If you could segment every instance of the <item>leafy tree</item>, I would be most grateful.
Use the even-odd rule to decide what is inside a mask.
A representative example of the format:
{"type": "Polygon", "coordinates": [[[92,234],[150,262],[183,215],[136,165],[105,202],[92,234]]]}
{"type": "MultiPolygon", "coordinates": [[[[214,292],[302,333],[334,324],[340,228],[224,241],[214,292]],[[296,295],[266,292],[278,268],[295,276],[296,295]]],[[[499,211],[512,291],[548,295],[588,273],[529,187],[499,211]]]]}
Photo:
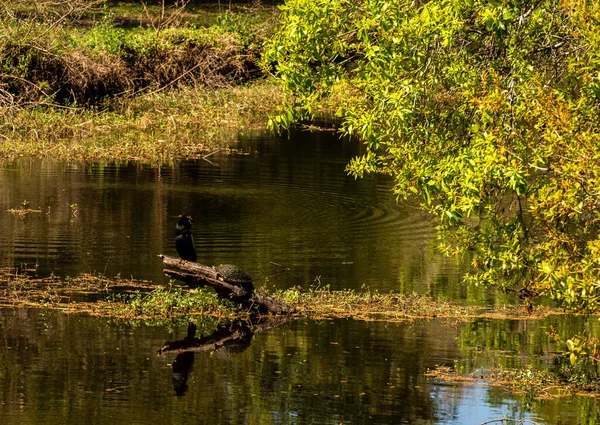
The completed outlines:
{"type": "Polygon", "coordinates": [[[469,253],[474,268],[467,281],[521,291],[523,296],[547,295],[571,310],[591,312],[600,308],[600,2],[589,0],[545,0],[523,1],[443,0],[421,1],[387,0],[288,0],[283,9],[281,26],[266,48],[262,67],[272,71],[290,94],[280,114],[272,119],[273,126],[285,127],[300,119],[309,118],[322,98],[333,94],[340,97],[338,113],[343,119],[342,131],[365,141],[365,154],[353,160],[347,169],[357,177],[374,171],[395,177],[395,194],[401,199],[415,194],[423,197],[423,206],[439,218],[440,228],[453,234],[442,247],[450,255],[469,253]]]}

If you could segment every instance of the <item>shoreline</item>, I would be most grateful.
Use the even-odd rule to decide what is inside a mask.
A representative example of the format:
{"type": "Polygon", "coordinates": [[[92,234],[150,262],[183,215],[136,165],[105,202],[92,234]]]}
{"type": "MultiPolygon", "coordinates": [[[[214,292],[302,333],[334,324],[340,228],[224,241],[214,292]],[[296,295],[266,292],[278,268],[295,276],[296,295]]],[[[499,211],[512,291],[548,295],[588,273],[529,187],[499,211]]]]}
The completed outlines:
{"type": "Polygon", "coordinates": [[[235,86],[217,89],[199,88],[185,88],[129,100],[125,99],[116,101],[110,109],[100,110],[85,108],[64,108],[0,109],[0,128],[4,129],[0,142],[0,156],[9,161],[22,157],[91,161],[137,161],[143,163],[167,163],[182,160],[200,158],[218,149],[228,152],[234,152],[238,133],[248,131],[267,131],[268,114],[275,112],[275,107],[283,96],[281,89],[270,81],[258,80],[247,86],[235,86]]]}

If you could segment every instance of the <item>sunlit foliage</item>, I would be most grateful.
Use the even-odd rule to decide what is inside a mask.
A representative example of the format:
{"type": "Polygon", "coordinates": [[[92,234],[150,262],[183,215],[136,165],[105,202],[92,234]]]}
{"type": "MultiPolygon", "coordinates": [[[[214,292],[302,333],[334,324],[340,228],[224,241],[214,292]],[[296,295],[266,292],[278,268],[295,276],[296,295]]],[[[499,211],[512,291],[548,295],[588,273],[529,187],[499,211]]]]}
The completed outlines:
{"type": "Polygon", "coordinates": [[[341,95],[338,113],[343,120],[342,131],[365,141],[365,154],[351,162],[347,170],[356,176],[375,171],[395,177],[395,193],[399,199],[421,195],[424,207],[439,218],[440,227],[448,236],[441,248],[449,255],[469,254],[474,269],[466,279],[476,284],[499,285],[506,289],[520,290],[523,296],[547,295],[571,310],[590,312],[600,308],[600,178],[600,2],[580,0],[502,1],[455,0],[413,1],[391,0],[287,0],[279,32],[268,42],[262,67],[274,73],[290,94],[280,114],[272,119],[273,126],[285,127],[300,119],[310,118],[320,99],[331,94],[341,95]]]}

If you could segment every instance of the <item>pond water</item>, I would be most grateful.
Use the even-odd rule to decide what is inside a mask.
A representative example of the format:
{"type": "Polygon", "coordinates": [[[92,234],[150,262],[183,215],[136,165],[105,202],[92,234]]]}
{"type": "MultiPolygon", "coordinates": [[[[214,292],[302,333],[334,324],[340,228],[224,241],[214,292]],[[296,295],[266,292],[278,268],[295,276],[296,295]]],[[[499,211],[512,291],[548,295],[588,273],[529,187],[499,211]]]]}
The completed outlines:
{"type": "Polygon", "coordinates": [[[0,265],[37,265],[40,274],[74,275],[83,272],[93,272],[166,282],[158,253],[175,255],[174,238],[175,215],[183,213],[192,215],[199,262],[210,264],[234,263],[247,269],[257,284],[281,287],[297,286],[309,287],[317,282],[336,288],[359,288],[365,285],[375,290],[433,291],[436,286],[444,290],[456,273],[456,267],[433,254],[434,236],[432,218],[419,210],[417,202],[396,204],[390,179],[374,176],[356,180],[343,171],[350,158],[359,152],[360,146],[330,133],[294,132],[287,138],[248,137],[235,146],[246,155],[213,154],[206,160],[185,162],[159,168],[135,164],[88,164],[72,162],[26,160],[1,164],[0,170],[0,265]],[[4,211],[24,206],[41,211],[21,217],[4,211]]]}
{"type": "MultiPolygon", "coordinates": [[[[453,327],[434,322],[405,324],[368,323],[350,320],[323,321],[293,321],[255,334],[242,343],[212,352],[156,354],[166,341],[183,340],[187,332],[185,324],[172,323],[168,326],[126,325],[99,318],[30,309],[26,310],[0,310],[0,392],[0,415],[3,424],[183,424],[194,423],[263,424],[479,424],[486,420],[504,417],[534,420],[539,423],[563,424],[594,423],[597,416],[596,399],[574,398],[535,402],[513,398],[505,391],[479,383],[456,384],[440,382],[424,376],[426,370],[441,364],[450,365],[476,375],[494,365],[512,366],[548,347],[542,332],[553,321],[536,324],[525,322],[481,321],[453,327]],[[485,336],[509,334],[499,345],[485,336]]],[[[200,325],[196,335],[210,334],[210,324],[203,330],[200,325]]]]}
{"type": "MultiPolygon", "coordinates": [[[[197,321],[196,338],[236,331],[241,337],[218,349],[178,355],[173,353],[156,354],[167,341],[184,340],[190,330],[185,319],[155,324],[123,323],[107,319],[33,309],[0,309],[0,419],[2,424],[148,424],[226,423],[231,424],[476,424],[503,417],[561,424],[598,423],[596,399],[572,397],[547,401],[527,400],[481,383],[447,383],[424,376],[427,370],[443,364],[479,377],[493,367],[525,364],[549,366],[556,348],[545,334],[551,325],[565,335],[584,326],[575,319],[551,318],[545,321],[484,321],[451,325],[435,321],[400,324],[343,320],[317,322],[298,320],[251,333],[242,325],[197,321]]],[[[390,179],[375,175],[357,181],[343,172],[348,160],[360,151],[360,145],[329,133],[294,132],[284,138],[256,136],[239,139],[239,155],[214,154],[206,159],[156,167],[133,164],[90,164],[43,160],[24,160],[0,164],[0,266],[18,266],[44,277],[52,273],[63,276],[92,272],[148,279],[158,284],[167,282],[157,254],[174,254],[174,215],[192,214],[199,261],[206,264],[234,263],[248,269],[258,287],[265,285],[279,287],[329,285],[333,288],[368,288],[386,291],[416,292],[467,303],[493,303],[503,299],[460,285],[462,266],[440,258],[435,252],[434,222],[412,202],[395,203],[390,179]],[[22,207],[40,210],[23,216],[5,211],[22,207]]]]}

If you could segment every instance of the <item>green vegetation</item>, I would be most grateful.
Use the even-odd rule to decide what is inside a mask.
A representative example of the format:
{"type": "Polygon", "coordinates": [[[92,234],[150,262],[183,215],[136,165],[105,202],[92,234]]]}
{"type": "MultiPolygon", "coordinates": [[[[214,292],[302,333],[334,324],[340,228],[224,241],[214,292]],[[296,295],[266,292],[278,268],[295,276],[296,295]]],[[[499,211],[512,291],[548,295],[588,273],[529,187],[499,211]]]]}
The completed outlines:
{"type": "Polygon", "coordinates": [[[160,286],[148,293],[138,291],[128,294],[111,294],[107,301],[113,304],[112,314],[120,318],[131,318],[135,319],[146,318],[166,318],[175,316],[192,314],[222,317],[244,315],[245,312],[241,311],[232,303],[219,300],[215,292],[211,290],[203,290],[191,292],[170,284],[166,287],[160,286]]]}
{"type": "Polygon", "coordinates": [[[327,288],[314,287],[304,291],[294,288],[283,291],[276,291],[273,296],[284,301],[295,309],[297,315],[318,319],[344,318],[371,321],[402,322],[423,319],[437,319],[463,322],[478,318],[519,320],[545,317],[552,314],[561,313],[545,307],[537,307],[529,314],[523,306],[507,305],[493,309],[473,306],[465,306],[442,300],[433,300],[425,296],[414,294],[380,293],[367,290],[362,291],[348,290],[331,290],[327,288]]]}
{"type": "MultiPolygon", "coordinates": [[[[331,1],[289,0],[284,8],[279,30],[269,42],[263,61],[263,68],[272,71],[285,89],[288,97],[270,125],[281,128],[312,117],[323,98],[336,96],[344,133],[364,140],[366,154],[352,161],[347,170],[356,177],[375,172],[394,176],[396,197],[421,196],[423,208],[438,217],[442,251],[449,256],[465,256],[472,260],[473,271],[465,277],[468,283],[517,292],[525,300],[544,295],[571,312],[589,314],[600,312],[600,191],[600,3],[583,0],[506,1],[502,2],[440,0],[418,3],[395,0],[331,1]]],[[[562,340],[570,355],[561,377],[582,387],[598,379],[597,341],[584,334],[562,340]]]]}
{"type": "MultiPolygon", "coordinates": [[[[568,352],[556,358],[554,367],[537,361],[540,341],[547,347],[565,345],[559,336],[569,332],[569,326],[560,313],[548,308],[536,307],[532,315],[526,314],[523,307],[509,306],[493,309],[459,305],[444,301],[436,301],[423,296],[348,290],[336,291],[316,286],[304,291],[294,288],[272,292],[273,296],[287,302],[297,310],[291,318],[308,318],[316,320],[351,319],[370,322],[381,321],[388,323],[420,323],[424,320],[435,320],[461,329],[459,341],[464,347],[465,361],[472,357],[473,347],[478,345],[484,358],[493,352],[499,352],[490,373],[483,376],[457,363],[451,367],[442,365],[427,372],[428,376],[450,381],[471,381],[483,379],[488,382],[535,399],[585,393],[594,394],[599,391],[597,375],[584,363],[570,364],[568,352]],[[531,345],[531,359],[521,367],[515,367],[523,358],[514,354],[522,351],[521,344],[531,345]],[[515,322],[522,322],[527,335],[524,340],[522,334],[511,329],[515,322]],[[545,326],[528,326],[525,322],[542,323],[549,320],[551,332],[544,332],[545,326]]],[[[125,320],[130,324],[164,325],[176,323],[184,324],[191,319],[199,323],[250,319],[251,314],[230,301],[219,299],[212,289],[191,290],[175,284],[157,285],[151,282],[86,274],[70,278],[35,278],[11,269],[0,269],[0,307],[40,307],[49,310],[108,317],[118,321],[125,320]]]]}
{"type": "MultiPolygon", "coordinates": [[[[342,132],[365,141],[365,155],[352,161],[347,170],[355,176],[376,172],[394,176],[397,197],[422,196],[423,207],[439,218],[443,250],[448,255],[469,255],[474,271],[466,277],[469,282],[518,292],[523,299],[545,295],[570,311],[594,314],[600,311],[600,86],[600,4],[584,0],[505,1],[499,2],[440,0],[418,3],[395,0],[288,0],[278,29],[273,37],[275,8],[238,6],[225,11],[214,6],[177,8],[91,2],[57,2],[53,8],[33,2],[16,2],[0,6],[0,155],[11,160],[20,156],[94,160],[129,160],[161,162],[200,157],[234,142],[236,132],[262,128],[274,105],[283,105],[270,124],[279,129],[309,118],[333,104],[342,121],[342,132]],[[281,84],[281,88],[261,76],[272,73],[281,84]],[[260,70],[257,65],[264,41],[268,39],[260,70]]],[[[4,274],[0,306],[36,306],[129,319],[153,319],[194,314],[230,318],[248,315],[207,291],[187,292],[180,287],[86,276],[70,279],[35,279],[4,274]]],[[[292,289],[275,293],[305,317],[396,321],[441,318],[456,322],[481,318],[523,318],[523,311],[516,307],[493,311],[432,301],[420,296],[314,289],[304,292],[292,289]]],[[[556,341],[567,348],[557,380],[595,391],[598,372],[597,340],[582,334],[556,341]]],[[[525,385],[554,386],[555,377],[521,370],[498,374],[498,379],[525,385]]],[[[530,305],[529,318],[546,316],[557,312],[530,305]]],[[[41,213],[24,205],[12,214],[41,213]]]]}
{"type": "MultiPolygon", "coordinates": [[[[597,369],[593,363],[585,361],[572,363],[570,357],[570,349],[565,342],[575,331],[598,334],[599,320],[586,320],[584,316],[562,315],[552,315],[545,318],[519,321],[503,320],[485,320],[475,319],[460,328],[460,334],[457,339],[461,348],[462,358],[429,369],[426,375],[451,382],[482,382],[507,389],[516,394],[522,394],[529,404],[537,400],[568,396],[597,394],[600,389],[597,369]]],[[[590,346],[587,340],[582,345],[590,346]]]]}
{"type": "Polygon", "coordinates": [[[500,368],[495,369],[487,376],[468,376],[455,371],[452,367],[446,366],[439,366],[428,371],[425,376],[440,379],[447,382],[469,382],[484,381],[494,386],[499,386],[507,389],[516,394],[524,394],[530,399],[537,400],[558,397],[571,396],[579,393],[580,388],[576,386],[569,386],[555,374],[546,369],[535,369],[530,367],[514,369],[500,368]]]}
{"type": "Polygon", "coordinates": [[[280,90],[272,83],[259,81],[250,86],[236,86],[214,90],[207,90],[203,88],[185,88],[112,101],[110,109],[84,108],[54,109],[42,107],[5,109],[0,122],[0,155],[8,159],[23,157],[50,157],[77,160],[135,160],[145,162],[168,162],[184,158],[197,158],[217,149],[228,150],[235,145],[237,133],[264,128],[267,113],[271,110],[269,104],[265,104],[264,99],[281,99],[280,90]]]}
{"type": "Polygon", "coordinates": [[[322,97],[343,92],[337,112],[343,119],[343,132],[364,140],[367,153],[351,162],[348,170],[357,177],[373,171],[394,176],[397,197],[422,196],[424,208],[438,217],[441,229],[453,235],[442,248],[447,255],[469,254],[474,268],[467,281],[519,291],[524,298],[543,294],[575,312],[596,312],[600,307],[600,166],[600,131],[598,117],[600,101],[600,4],[590,1],[513,1],[503,2],[439,0],[422,3],[383,0],[335,1],[290,0],[286,4],[279,31],[269,42],[263,66],[274,71],[289,95],[280,114],[271,120],[274,126],[286,126],[311,116],[322,97]]]}
{"type": "Polygon", "coordinates": [[[0,6],[0,20],[3,30],[0,42],[0,155],[9,159],[20,157],[50,157],[83,160],[137,160],[145,162],[168,162],[179,159],[199,157],[217,149],[229,150],[238,132],[265,128],[266,114],[281,97],[279,87],[261,80],[257,64],[262,40],[269,35],[275,22],[273,8],[264,6],[221,8],[213,5],[202,8],[149,6],[143,8],[140,3],[120,3],[114,6],[82,1],[53,3],[11,2],[0,6]]]}
{"type": "MultiPolygon", "coordinates": [[[[100,275],[83,274],[75,277],[60,278],[56,276],[44,278],[35,278],[12,269],[0,269],[0,306],[35,306],[96,315],[130,319],[161,319],[186,315],[213,316],[227,318],[247,318],[251,313],[242,309],[236,304],[218,298],[212,289],[193,290],[171,283],[165,286],[157,285],[150,282],[118,277],[110,279],[100,275]]],[[[318,319],[349,318],[368,321],[404,322],[421,319],[446,319],[454,323],[467,321],[478,318],[523,320],[539,319],[552,315],[561,315],[558,311],[545,307],[536,307],[530,315],[524,307],[507,305],[493,309],[473,306],[464,306],[446,301],[437,301],[424,296],[413,294],[381,293],[368,291],[332,290],[316,286],[305,291],[297,288],[273,291],[270,295],[287,303],[295,310],[294,316],[318,319]]]]}
{"type": "Polygon", "coordinates": [[[188,86],[223,87],[248,81],[257,74],[258,45],[267,33],[264,13],[250,14],[261,19],[242,19],[232,12],[226,12],[215,18],[211,26],[197,26],[190,22],[181,20],[180,9],[154,16],[147,10],[148,22],[144,25],[128,28],[119,27],[111,11],[84,26],[81,22],[81,13],[89,10],[89,2],[74,2],[73,10],[31,14],[20,14],[6,6],[0,9],[0,16],[3,26],[3,41],[0,46],[0,105],[57,104],[96,104],[114,96],[136,95],[143,91],[157,91],[167,87],[188,86]]]}
{"type": "Polygon", "coordinates": [[[141,320],[150,319],[164,319],[190,315],[211,316],[225,318],[247,317],[248,313],[241,310],[231,302],[220,300],[212,290],[189,291],[185,288],[170,283],[165,286],[155,285],[150,282],[117,277],[110,279],[100,275],[83,274],[75,277],[60,278],[56,276],[44,278],[35,278],[11,269],[0,269],[0,306],[40,307],[74,313],[83,313],[116,318],[141,320]]]}
{"type": "Polygon", "coordinates": [[[600,390],[597,371],[591,369],[582,362],[575,366],[565,364],[563,358],[557,359],[555,367],[534,367],[530,365],[525,367],[494,367],[487,375],[472,375],[461,373],[458,367],[453,367],[442,365],[427,371],[426,376],[443,380],[447,382],[468,382],[483,381],[495,386],[504,388],[515,394],[522,394],[531,400],[540,400],[577,395],[584,396],[588,395],[596,396],[600,390]]]}

